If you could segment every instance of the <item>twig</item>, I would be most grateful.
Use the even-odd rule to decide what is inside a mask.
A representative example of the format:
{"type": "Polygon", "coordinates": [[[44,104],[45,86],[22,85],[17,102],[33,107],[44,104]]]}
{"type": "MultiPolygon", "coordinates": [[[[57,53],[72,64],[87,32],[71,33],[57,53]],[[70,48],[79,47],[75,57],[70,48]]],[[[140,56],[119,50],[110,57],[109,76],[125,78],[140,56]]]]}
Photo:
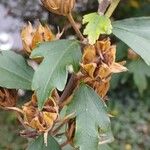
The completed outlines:
{"type": "Polygon", "coordinates": [[[110,6],[105,14],[107,17],[111,17],[114,11],[118,5],[120,1],[121,0],[114,0],[112,1],[110,6]]]}
{"type": "Polygon", "coordinates": [[[25,129],[27,129],[27,126],[25,125],[23,120],[21,116],[20,117],[20,113],[16,112],[17,117],[20,123],[22,124],[25,129]]]}
{"type": "Polygon", "coordinates": [[[9,110],[17,112],[21,114],[23,114],[23,111],[20,109],[16,107],[6,107],[3,109],[8,110],[9,110]]]}
{"type": "Polygon", "coordinates": [[[71,102],[73,95],[70,95],[69,97],[64,100],[64,101],[59,104],[60,111],[64,106],[65,106],[69,104],[71,102]]]}
{"type": "Polygon", "coordinates": [[[62,103],[63,102],[70,96],[77,85],[78,78],[77,77],[75,74],[72,74],[66,87],[63,93],[60,98],[60,102],[62,103]]]}
{"type": "Polygon", "coordinates": [[[71,97],[73,96],[71,96],[76,87],[78,86],[80,79],[82,79],[83,75],[80,71],[76,74],[72,74],[67,85],[64,90],[64,91],[59,100],[60,103],[59,104],[60,109],[59,112],[63,107],[63,106],[68,104],[71,100],[71,97]]]}
{"type": "Polygon", "coordinates": [[[61,148],[62,148],[69,144],[69,141],[67,139],[65,142],[61,144],[61,148]]]}
{"type": "Polygon", "coordinates": [[[71,13],[70,12],[67,16],[68,19],[70,23],[74,29],[77,34],[77,35],[80,39],[82,41],[86,40],[85,39],[79,29],[78,29],[74,20],[71,13]]]}
{"type": "Polygon", "coordinates": [[[104,15],[105,12],[109,5],[110,5],[111,1],[112,0],[100,0],[99,5],[98,12],[100,15],[104,15]]]}
{"type": "Polygon", "coordinates": [[[75,113],[73,113],[65,117],[60,125],[55,129],[54,130],[52,133],[54,135],[56,135],[61,128],[73,117],[75,113]]]}
{"type": "Polygon", "coordinates": [[[25,138],[31,138],[35,139],[35,136],[36,138],[39,134],[35,131],[23,130],[25,131],[20,132],[20,135],[25,138]]]}
{"type": "Polygon", "coordinates": [[[59,133],[54,136],[56,137],[60,137],[66,134],[66,132],[61,132],[63,133],[59,133]]]}

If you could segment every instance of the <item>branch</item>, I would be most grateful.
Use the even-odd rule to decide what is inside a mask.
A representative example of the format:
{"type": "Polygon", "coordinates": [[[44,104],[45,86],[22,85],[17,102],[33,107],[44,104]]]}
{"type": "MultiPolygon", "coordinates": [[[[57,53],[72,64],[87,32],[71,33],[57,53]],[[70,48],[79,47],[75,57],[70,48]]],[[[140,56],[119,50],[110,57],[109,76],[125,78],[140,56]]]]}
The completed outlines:
{"type": "Polygon", "coordinates": [[[72,74],[66,87],[63,93],[60,98],[60,102],[62,103],[70,96],[77,85],[78,81],[78,77],[74,74],[72,74]]]}
{"type": "Polygon", "coordinates": [[[80,39],[82,41],[86,40],[85,39],[79,29],[78,29],[74,20],[71,13],[70,12],[67,16],[68,19],[70,23],[74,29],[77,34],[77,35],[80,39]]]}
{"type": "Polygon", "coordinates": [[[106,10],[110,4],[111,2],[111,0],[99,0],[99,5],[98,12],[100,15],[104,15],[104,14],[106,10]]]}
{"type": "Polygon", "coordinates": [[[107,11],[105,15],[108,17],[111,17],[114,11],[118,5],[120,1],[121,0],[112,0],[111,4],[107,11]]]}
{"type": "Polygon", "coordinates": [[[55,129],[54,128],[54,132],[53,130],[52,133],[55,137],[56,135],[63,126],[67,123],[68,123],[68,121],[76,114],[74,113],[71,114],[67,116],[63,119],[61,124],[55,129]]]}

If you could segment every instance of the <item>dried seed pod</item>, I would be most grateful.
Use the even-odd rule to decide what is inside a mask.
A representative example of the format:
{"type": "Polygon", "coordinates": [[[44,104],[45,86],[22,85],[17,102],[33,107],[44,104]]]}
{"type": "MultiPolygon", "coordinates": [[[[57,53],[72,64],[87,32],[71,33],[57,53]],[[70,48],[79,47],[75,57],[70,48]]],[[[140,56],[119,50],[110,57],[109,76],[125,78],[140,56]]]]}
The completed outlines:
{"type": "Polygon", "coordinates": [[[93,88],[103,99],[105,97],[109,89],[109,82],[113,73],[119,73],[125,71],[127,71],[127,68],[120,64],[115,62],[116,56],[116,46],[113,45],[112,46],[109,38],[108,38],[101,41],[96,41],[98,42],[94,45],[89,45],[85,47],[82,59],[81,68],[81,72],[84,74],[83,81],[93,88]]]}
{"type": "Polygon", "coordinates": [[[75,0],[41,0],[45,8],[47,8],[50,12],[60,15],[67,16],[70,12],[71,14],[72,9],[73,9],[75,4],[75,0]]]}
{"type": "Polygon", "coordinates": [[[58,106],[55,99],[49,98],[51,99],[48,99],[43,108],[41,111],[38,108],[37,103],[37,99],[36,95],[33,95],[31,101],[25,104],[24,105],[23,107],[24,123],[25,124],[30,127],[34,129],[38,132],[45,132],[51,129],[53,126],[55,122],[58,117],[58,106]]]}
{"type": "Polygon", "coordinates": [[[50,29],[46,24],[46,26],[42,26],[39,22],[39,24],[37,28],[33,28],[32,24],[29,21],[29,24],[22,29],[21,34],[22,41],[23,45],[23,47],[26,53],[30,54],[32,51],[37,45],[37,44],[47,41],[51,41],[55,39],[55,37],[50,29]]]}
{"type": "Polygon", "coordinates": [[[15,90],[11,90],[3,88],[0,88],[0,107],[5,107],[3,108],[8,107],[14,107],[16,105],[17,99],[18,98],[17,91],[15,90]]]}

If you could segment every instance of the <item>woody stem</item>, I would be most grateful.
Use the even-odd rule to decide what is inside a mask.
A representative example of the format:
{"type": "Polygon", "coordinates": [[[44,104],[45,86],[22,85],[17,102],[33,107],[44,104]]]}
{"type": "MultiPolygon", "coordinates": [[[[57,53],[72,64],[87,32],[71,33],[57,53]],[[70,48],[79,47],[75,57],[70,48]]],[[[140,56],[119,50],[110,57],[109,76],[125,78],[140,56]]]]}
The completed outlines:
{"type": "Polygon", "coordinates": [[[111,4],[108,9],[106,13],[104,14],[108,17],[111,17],[114,11],[118,5],[120,1],[121,0],[112,0],[111,4]]]}
{"type": "Polygon", "coordinates": [[[21,118],[20,113],[16,112],[17,117],[19,121],[23,126],[25,129],[27,128],[23,121],[22,116],[21,118]]]}
{"type": "Polygon", "coordinates": [[[61,144],[61,148],[62,148],[69,144],[69,141],[67,139],[65,142],[61,144]]]}
{"type": "Polygon", "coordinates": [[[109,5],[110,5],[111,1],[112,0],[100,0],[99,3],[98,13],[101,15],[104,15],[105,12],[109,5]]]}
{"type": "Polygon", "coordinates": [[[84,38],[82,34],[79,29],[78,29],[74,20],[71,13],[70,12],[67,16],[68,19],[70,23],[74,29],[77,35],[80,39],[82,41],[84,41],[84,38]]]}
{"type": "Polygon", "coordinates": [[[72,74],[66,87],[63,93],[60,98],[60,102],[63,103],[71,94],[77,85],[78,78],[77,78],[75,74],[72,74]]]}
{"type": "Polygon", "coordinates": [[[55,135],[59,132],[59,130],[70,120],[68,119],[65,120],[54,130],[52,134],[55,135]]]}

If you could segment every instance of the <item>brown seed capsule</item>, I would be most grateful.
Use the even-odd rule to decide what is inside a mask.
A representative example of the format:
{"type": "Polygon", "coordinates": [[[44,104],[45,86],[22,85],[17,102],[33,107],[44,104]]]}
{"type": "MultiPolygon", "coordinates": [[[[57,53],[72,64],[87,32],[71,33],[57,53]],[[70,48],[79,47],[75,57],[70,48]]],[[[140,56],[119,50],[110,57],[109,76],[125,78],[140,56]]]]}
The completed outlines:
{"type": "Polygon", "coordinates": [[[103,98],[105,97],[109,89],[109,82],[113,73],[118,73],[122,72],[127,71],[127,68],[125,67],[120,63],[115,62],[116,56],[116,46],[111,45],[110,39],[103,39],[105,40],[97,41],[98,42],[94,45],[89,45],[84,48],[84,51],[81,64],[81,71],[84,76],[83,77],[83,81],[90,86],[103,98]]]}
{"type": "Polygon", "coordinates": [[[72,9],[73,9],[75,4],[75,0],[41,0],[45,8],[46,7],[50,12],[55,13],[59,15],[67,16],[70,12],[71,14],[72,9]]]}
{"type": "Polygon", "coordinates": [[[46,131],[51,129],[53,126],[55,122],[58,117],[58,106],[56,100],[53,99],[54,97],[54,95],[52,99],[49,99],[48,99],[44,106],[42,110],[40,111],[37,106],[37,99],[36,95],[33,95],[31,101],[27,102],[29,103],[24,104],[23,109],[24,120],[24,124],[25,124],[30,127],[34,129],[38,132],[46,132],[46,131]]]}
{"type": "Polygon", "coordinates": [[[2,108],[9,107],[13,107],[17,104],[16,103],[18,97],[17,92],[16,90],[9,90],[4,88],[0,88],[0,107],[4,107],[2,108]]]}
{"type": "Polygon", "coordinates": [[[37,28],[33,28],[31,23],[29,21],[29,24],[22,29],[21,34],[22,41],[23,45],[23,47],[26,53],[30,54],[32,51],[37,45],[37,44],[47,41],[51,41],[55,39],[55,38],[52,32],[48,26],[46,25],[47,26],[43,26],[39,23],[38,27],[37,28]]]}

